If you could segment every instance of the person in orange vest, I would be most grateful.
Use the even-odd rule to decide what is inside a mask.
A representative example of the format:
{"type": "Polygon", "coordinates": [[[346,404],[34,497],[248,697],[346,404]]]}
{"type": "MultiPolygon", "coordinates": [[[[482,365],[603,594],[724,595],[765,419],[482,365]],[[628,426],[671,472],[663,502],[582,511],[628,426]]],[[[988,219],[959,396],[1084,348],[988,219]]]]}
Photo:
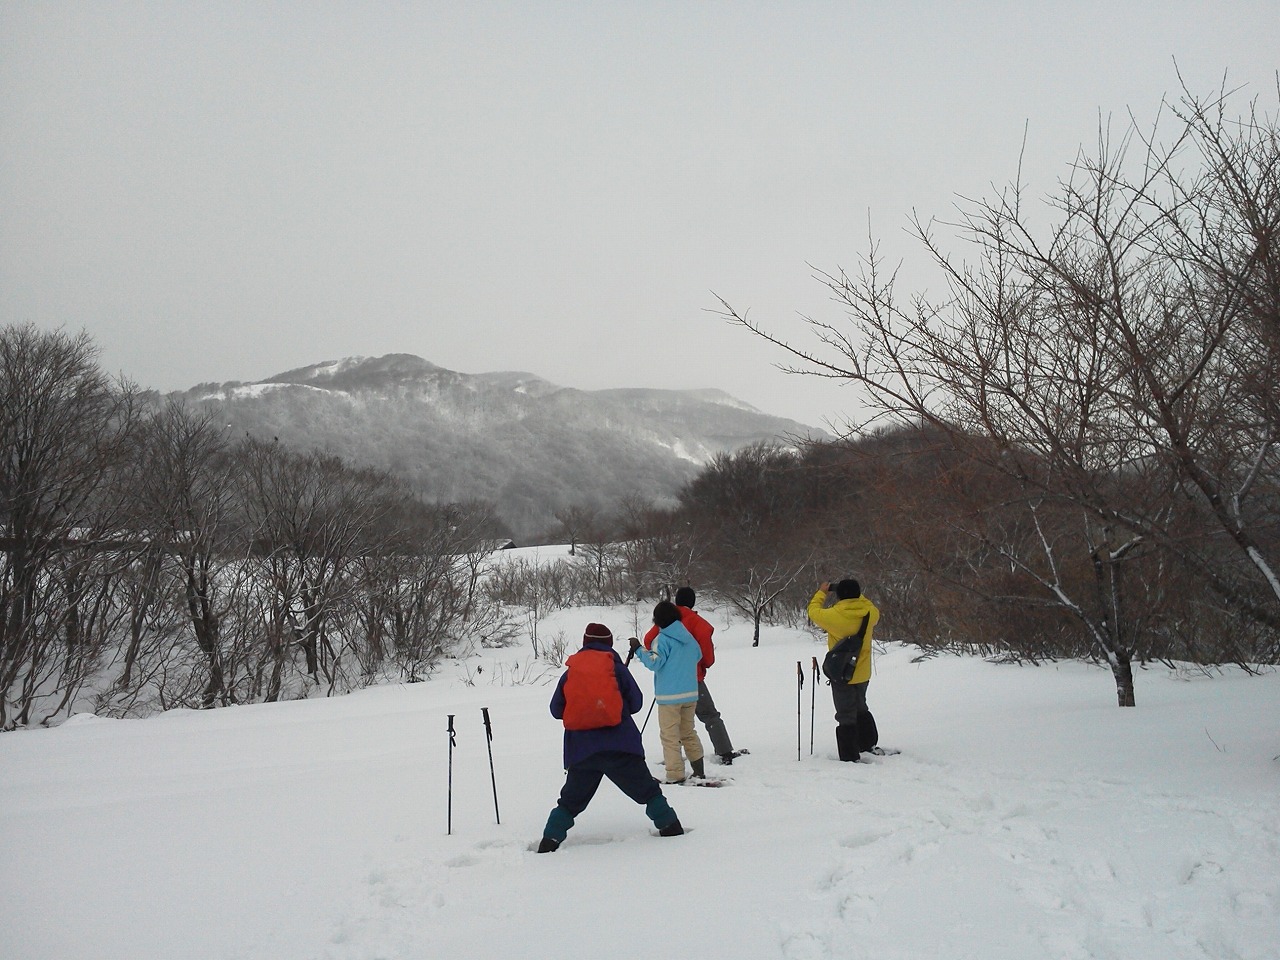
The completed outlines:
{"type": "MultiPolygon", "coordinates": [[[[697,666],[698,696],[695,709],[695,716],[705,727],[711,742],[713,752],[721,763],[728,765],[743,752],[735,751],[721,715],[716,706],[705,680],[707,671],[715,662],[715,650],[713,640],[714,626],[693,609],[696,602],[696,594],[693,588],[684,585],[676,590],[674,598],[683,625],[695,638],[701,651],[701,658],[697,666]]],[[[644,647],[650,650],[659,630],[654,626],[644,636],[644,647]]]]}
{"type": "Polygon", "coordinates": [[[605,624],[589,623],[584,633],[582,648],[568,659],[550,703],[550,713],[564,724],[563,757],[566,779],[557,803],[549,815],[537,853],[556,852],[581,813],[586,809],[603,778],[608,777],[626,796],[643,806],[661,836],[678,836],[685,831],[646,764],[640,733],[631,716],[643,707],[643,696],[637,683],[613,648],[613,635],[605,624]]]}

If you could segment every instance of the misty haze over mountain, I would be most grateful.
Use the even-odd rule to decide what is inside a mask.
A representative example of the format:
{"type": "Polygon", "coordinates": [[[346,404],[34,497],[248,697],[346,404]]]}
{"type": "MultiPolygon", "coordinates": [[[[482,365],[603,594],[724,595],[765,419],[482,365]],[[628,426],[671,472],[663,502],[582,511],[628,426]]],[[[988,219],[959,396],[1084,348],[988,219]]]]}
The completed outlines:
{"type": "Polygon", "coordinates": [[[669,390],[630,388],[587,391],[561,387],[528,372],[501,372],[470,375],[448,370],[414,355],[394,354],[376,358],[355,357],[308,366],[253,383],[202,384],[176,395],[198,405],[216,405],[234,437],[247,433],[260,438],[274,438],[301,450],[322,449],[352,464],[380,468],[406,480],[425,497],[438,502],[490,499],[518,538],[532,538],[553,528],[557,511],[576,506],[609,512],[627,495],[665,503],[712,457],[764,440],[827,436],[822,430],[762,412],[719,390],[669,390]]]}

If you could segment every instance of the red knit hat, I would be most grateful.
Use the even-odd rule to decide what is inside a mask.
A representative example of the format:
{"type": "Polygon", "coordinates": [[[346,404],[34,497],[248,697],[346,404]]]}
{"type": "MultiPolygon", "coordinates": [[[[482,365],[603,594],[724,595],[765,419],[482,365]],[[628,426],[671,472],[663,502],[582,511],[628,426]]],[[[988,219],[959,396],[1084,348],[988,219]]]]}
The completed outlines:
{"type": "Polygon", "coordinates": [[[593,622],[588,624],[584,633],[583,642],[585,644],[591,642],[613,645],[614,639],[612,634],[608,627],[602,624],[593,622]]]}

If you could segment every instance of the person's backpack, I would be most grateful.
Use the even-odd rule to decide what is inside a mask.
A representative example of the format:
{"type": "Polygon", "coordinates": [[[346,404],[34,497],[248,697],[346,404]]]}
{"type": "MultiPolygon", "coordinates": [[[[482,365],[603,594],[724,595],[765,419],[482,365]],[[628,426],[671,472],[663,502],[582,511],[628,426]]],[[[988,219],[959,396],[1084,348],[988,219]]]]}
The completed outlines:
{"type": "Polygon", "coordinates": [[[839,683],[848,684],[852,678],[856,667],[857,657],[861,650],[863,639],[867,632],[870,614],[863,616],[862,622],[857,632],[841,639],[826,655],[822,664],[822,673],[833,684],[839,683]]]}
{"type": "Polygon", "coordinates": [[[609,651],[582,649],[565,660],[568,672],[563,690],[565,705],[562,720],[565,730],[587,730],[615,726],[621,722],[623,714],[623,701],[614,670],[615,655],[609,651]]]}

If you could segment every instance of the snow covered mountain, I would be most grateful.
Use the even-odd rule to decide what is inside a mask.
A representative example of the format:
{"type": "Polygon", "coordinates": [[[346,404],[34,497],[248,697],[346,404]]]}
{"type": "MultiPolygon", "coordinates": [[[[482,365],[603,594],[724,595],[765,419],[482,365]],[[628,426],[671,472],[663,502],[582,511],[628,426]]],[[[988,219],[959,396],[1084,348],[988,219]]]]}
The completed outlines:
{"type": "Polygon", "coordinates": [[[315,364],[252,383],[201,384],[182,394],[188,401],[218,405],[234,434],[274,437],[301,449],[321,448],[356,464],[382,468],[405,478],[432,500],[481,498],[493,500],[518,536],[531,536],[553,525],[555,512],[570,505],[607,509],[629,494],[657,501],[668,499],[714,455],[764,440],[824,436],[820,429],[768,415],[719,390],[682,391],[632,388],[585,391],[560,386],[527,372],[457,373],[410,354],[393,354],[375,358],[355,357],[315,364]]]}

